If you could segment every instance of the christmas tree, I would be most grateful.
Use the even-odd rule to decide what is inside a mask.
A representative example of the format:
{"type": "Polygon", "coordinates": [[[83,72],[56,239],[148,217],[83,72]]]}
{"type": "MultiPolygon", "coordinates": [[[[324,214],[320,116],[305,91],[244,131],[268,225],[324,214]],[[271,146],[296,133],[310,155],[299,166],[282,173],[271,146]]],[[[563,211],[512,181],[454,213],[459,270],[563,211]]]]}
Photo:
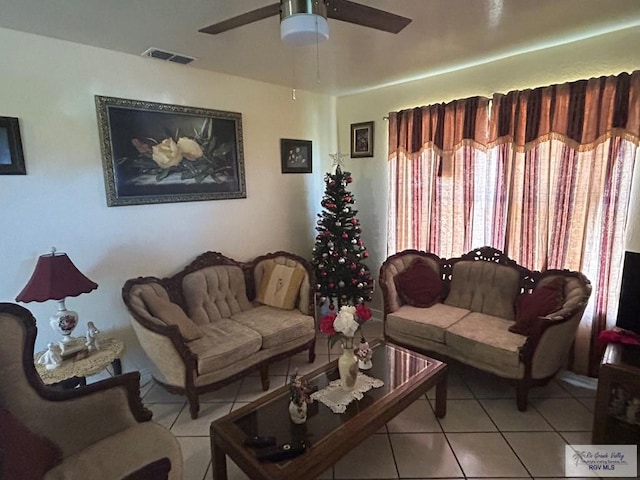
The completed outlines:
{"type": "Polygon", "coordinates": [[[356,200],[345,187],[353,181],[350,172],[343,172],[338,164],[333,175],[329,173],[325,175],[326,190],[321,203],[323,210],[317,222],[317,233],[312,262],[316,270],[317,288],[321,304],[328,302],[330,310],[346,305],[356,305],[372,299],[373,279],[367,266],[361,262],[369,256],[363,242],[360,238],[361,230],[356,214],[357,210],[351,209],[356,200]]]}

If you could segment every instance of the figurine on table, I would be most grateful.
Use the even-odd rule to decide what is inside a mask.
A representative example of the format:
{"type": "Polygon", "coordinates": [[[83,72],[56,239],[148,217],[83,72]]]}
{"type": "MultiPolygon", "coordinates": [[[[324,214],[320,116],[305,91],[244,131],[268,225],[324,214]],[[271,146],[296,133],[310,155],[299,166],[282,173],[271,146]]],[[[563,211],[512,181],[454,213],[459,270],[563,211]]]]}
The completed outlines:
{"type": "Polygon", "coordinates": [[[628,398],[628,394],[623,388],[619,387],[613,387],[611,394],[611,401],[609,407],[609,414],[615,417],[621,418],[625,417],[628,398]]]}
{"type": "Polygon", "coordinates": [[[358,359],[358,367],[362,370],[366,370],[372,368],[372,361],[371,361],[373,353],[367,341],[362,337],[359,345],[355,352],[358,359]]]}
{"type": "Polygon", "coordinates": [[[294,373],[290,378],[290,398],[289,411],[291,419],[295,424],[301,424],[306,422],[307,416],[307,404],[312,402],[310,396],[311,390],[307,382],[304,382],[296,369],[294,373]]]}
{"type": "Polygon", "coordinates": [[[93,322],[89,321],[87,325],[88,328],[86,336],[86,345],[89,352],[97,351],[100,350],[97,336],[100,332],[95,326],[93,322]]]}
{"type": "Polygon", "coordinates": [[[49,343],[47,351],[42,354],[38,360],[38,364],[44,365],[47,370],[51,370],[57,368],[62,362],[61,347],[56,343],[49,343]]]}

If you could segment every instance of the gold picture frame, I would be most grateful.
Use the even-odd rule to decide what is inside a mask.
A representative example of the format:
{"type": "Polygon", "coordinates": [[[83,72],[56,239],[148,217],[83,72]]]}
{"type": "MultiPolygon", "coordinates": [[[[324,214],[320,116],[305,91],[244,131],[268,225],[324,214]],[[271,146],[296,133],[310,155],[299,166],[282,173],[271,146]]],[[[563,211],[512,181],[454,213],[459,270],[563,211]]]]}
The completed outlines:
{"type": "Polygon", "coordinates": [[[174,202],[246,198],[246,190],[243,148],[242,117],[240,113],[111,97],[95,96],[98,119],[105,185],[108,206],[116,206],[174,202]]]}

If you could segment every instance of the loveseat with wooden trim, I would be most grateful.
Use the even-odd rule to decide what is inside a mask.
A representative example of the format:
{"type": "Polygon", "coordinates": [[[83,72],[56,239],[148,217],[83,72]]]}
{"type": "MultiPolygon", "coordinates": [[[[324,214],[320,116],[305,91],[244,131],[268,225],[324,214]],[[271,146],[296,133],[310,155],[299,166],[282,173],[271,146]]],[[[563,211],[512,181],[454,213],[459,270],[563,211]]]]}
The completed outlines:
{"type": "Polygon", "coordinates": [[[405,250],[389,257],[382,265],[379,280],[384,299],[384,337],[390,341],[418,351],[452,358],[480,369],[516,382],[517,407],[526,411],[528,391],[533,386],[546,384],[566,363],[580,321],[591,293],[591,285],[588,279],[579,272],[564,270],[531,271],[517,264],[498,250],[483,246],[458,258],[442,259],[431,253],[415,250],[405,250]],[[416,290],[411,294],[416,298],[423,293],[415,280],[410,283],[398,281],[408,277],[409,269],[424,269],[426,265],[438,281],[431,281],[428,274],[423,281],[443,288],[436,295],[417,302],[401,290],[416,290]],[[540,316],[532,315],[527,320],[517,310],[537,309],[536,301],[555,288],[559,293],[553,309],[540,316]]]}
{"type": "Polygon", "coordinates": [[[170,278],[143,277],[127,280],[122,291],[123,299],[131,315],[133,328],[143,349],[154,365],[153,379],[171,393],[186,395],[192,418],[197,418],[199,407],[199,395],[219,388],[254,370],[259,370],[263,389],[269,389],[268,367],[270,363],[306,350],[310,363],[314,361],[316,332],[314,300],[315,284],[313,272],[306,260],[290,253],[280,251],[261,256],[250,262],[239,262],[216,252],[207,252],[199,256],[180,272],[170,278]]]}

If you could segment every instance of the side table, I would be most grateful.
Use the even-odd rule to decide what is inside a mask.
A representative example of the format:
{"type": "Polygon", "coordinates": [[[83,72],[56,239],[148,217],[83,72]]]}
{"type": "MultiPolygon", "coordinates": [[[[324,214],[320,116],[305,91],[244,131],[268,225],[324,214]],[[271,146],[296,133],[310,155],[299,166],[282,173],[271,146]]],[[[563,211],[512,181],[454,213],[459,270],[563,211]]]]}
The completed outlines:
{"type": "Polygon", "coordinates": [[[57,368],[48,371],[44,366],[36,362],[45,351],[38,352],[34,356],[34,360],[36,369],[42,380],[46,384],[59,384],[64,387],[80,385],[86,385],[86,377],[99,373],[112,364],[114,375],[118,375],[122,373],[120,357],[124,349],[124,342],[118,339],[111,337],[103,337],[98,339],[100,350],[92,352],[85,358],[79,360],[71,359],[63,361],[57,368]],[[76,379],[74,383],[67,384],[67,380],[76,379]]]}
{"type": "Polygon", "coordinates": [[[640,348],[611,343],[606,348],[600,366],[592,438],[592,444],[638,444],[640,440],[640,409],[636,406],[640,404],[640,348]]]}

